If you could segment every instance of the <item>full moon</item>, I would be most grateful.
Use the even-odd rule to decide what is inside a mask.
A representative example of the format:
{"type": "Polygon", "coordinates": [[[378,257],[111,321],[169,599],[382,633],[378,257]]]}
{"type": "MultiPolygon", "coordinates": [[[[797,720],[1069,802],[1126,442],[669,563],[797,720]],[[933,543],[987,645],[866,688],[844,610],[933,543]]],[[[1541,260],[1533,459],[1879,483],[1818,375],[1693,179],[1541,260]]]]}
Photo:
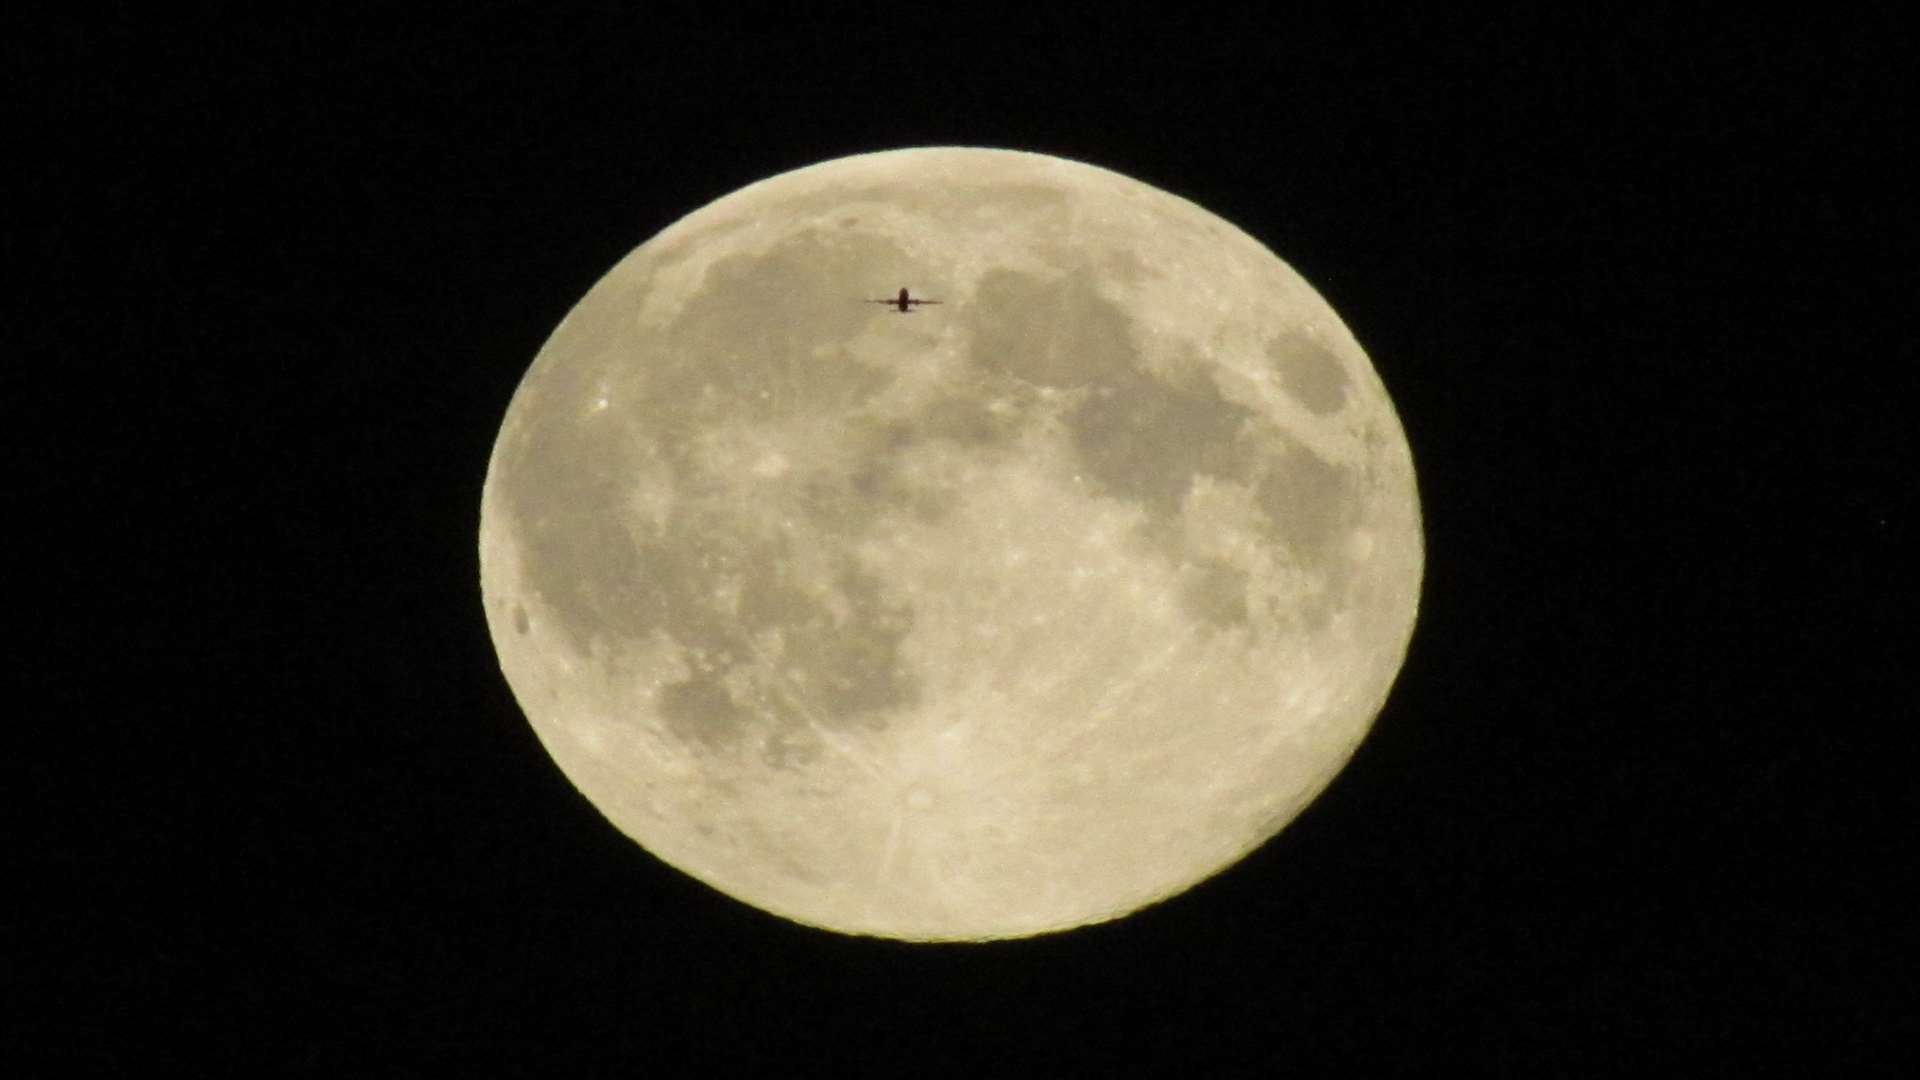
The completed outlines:
{"type": "Polygon", "coordinates": [[[1104,169],[1044,155],[973,148],[917,148],[836,159],[752,184],[681,218],[612,267],[555,329],[511,399],[483,485],[479,544],[483,606],[506,678],[545,747],[571,782],[619,829],[662,860],[734,898],[800,923],[846,933],[925,941],[1017,938],[1114,919],[1182,891],[1231,865],[1287,825],[1347,762],[1389,694],[1415,621],[1424,550],[1411,453],[1386,391],[1356,340],[1319,294],[1261,243],[1191,202],[1104,169]],[[938,305],[890,307],[901,287],[938,305]]]}

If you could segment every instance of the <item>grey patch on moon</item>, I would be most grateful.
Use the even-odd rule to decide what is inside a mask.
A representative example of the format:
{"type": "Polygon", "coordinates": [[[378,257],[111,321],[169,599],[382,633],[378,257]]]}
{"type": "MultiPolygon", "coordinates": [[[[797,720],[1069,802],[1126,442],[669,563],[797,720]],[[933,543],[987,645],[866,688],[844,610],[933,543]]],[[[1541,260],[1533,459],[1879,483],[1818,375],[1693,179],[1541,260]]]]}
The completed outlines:
{"type": "Polygon", "coordinates": [[[1071,416],[1068,426],[1080,466],[1105,490],[1123,498],[1146,503],[1156,520],[1170,520],[1178,511],[1196,475],[1231,475],[1241,471],[1250,451],[1242,435],[1255,420],[1252,411],[1222,399],[1209,381],[1197,380],[1179,387],[1129,365],[1111,367],[1071,416]]]}
{"type": "Polygon", "coordinates": [[[1325,415],[1338,411],[1345,402],[1348,394],[1348,380],[1343,366],[1336,356],[1307,334],[1295,332],[1272,340],[1266,346],[1267,355],[1281,376],[1283,386],[1286,392],[1315,415],[1325,415]]]}
{"type": "Polygon", "coordinates": [[[981,277],[970,306],[984,313],[972,326],[971,356],[976,365],[993,375],[1016,378],[1034,386],[1069,389],[1085,385],[1116,369],[1136,362],[1127,312],[1103,297],[1085,273],[1049,280],[1013,271],[995,270],[981,277]]]}
{"type": "Polygon", "coordinates": [[[542,467],[544,455],[529,455],[517,470],[519,487],[507,516],[516,522],[525,550],[523,577],[527,591],[544,599],[553,618],[551,623],[564,635],[575,654],[590,654],[597,639],[624,640],[651,627],[640,616],[644,595],[640,560],[628,528],[619,518],[594,509],[617,504],[623,492],[618,481],[589,473],[542,467]]]}
{"type": "Polygon", "coordinates": [[[861,500],[855,509],[840,512],[849,522],[863,516],[869,521],[878,510],[898,510],[923,523],[936,523],[954,511],[960,497],[949,481],[951,473],[963,461],[1003,455],[1013,449],[1026,418],[1010,409],[1003,415],[960,398],[936,398],[904,422],[886,424],[884,443],[873,453],[863,457],[851,474],[851,490],[861,500]]]}
{"type": "Polygon", "coordinates": [[[899,661],[899,645],[912,627],[911,612],[886,600],[871,577],[835,558],[807,573],[789,542],[756,542],[722,514],[700,519],[688,514],[662,541],[644,547],[637,572],[646,584],[635,598],[639,616],[623,634],[637,637],[657,629],[670,632],[690,657],[690,676],[663,689],[660,707],[662,719],[675,736],[710,750],[733,749],[754,732],[770,732],[799,746],[803,732],[883,726],[887,711],[912,704],[919,687],[899,661]]]}
{"type": "Polygon", "coordinates": [[[1358,496],[1358,482],[1353,469],[1329,463],[1296,444],[1281,461],[1263,469],[1254,492],[1269,525],[1271,540],[1295,553],[1309,567],[1324,567],[1336,561],[1338,543],[1357,522],[1364,505],[1358,496]]]}
{"type": "Polygon", "coordinates": [[[756,422],[802,414],[836,414],[865,399],[889,380],[888,374],[862,366],[840,353],[818,355],[815,344],[847,340],[870,317],[847,297],[843,282],[858,280],[866,266],[901,258],[896,247],[866,237],[842,242],[811,231],[789,237],[762,254],[724,257],[709,267],[700,290],[689,297],[659,338],[655,363],[645,371],[645,394],[656,407],[653,418],[667,431],[699,429],[721,420],[756,422]],[[726,340],[730,346],[718,355],[707,343],[726,340]]]}
{"type": "Polygon", "coordinates": [[[1206,626],[1216,629],[1226,629],[1246,624],[1249,620],[1248,591],[1251,578],[1246,571],[1218,559],[1204,559],[1181,567],[1182,604],[1184,609],[1206,626]]]}

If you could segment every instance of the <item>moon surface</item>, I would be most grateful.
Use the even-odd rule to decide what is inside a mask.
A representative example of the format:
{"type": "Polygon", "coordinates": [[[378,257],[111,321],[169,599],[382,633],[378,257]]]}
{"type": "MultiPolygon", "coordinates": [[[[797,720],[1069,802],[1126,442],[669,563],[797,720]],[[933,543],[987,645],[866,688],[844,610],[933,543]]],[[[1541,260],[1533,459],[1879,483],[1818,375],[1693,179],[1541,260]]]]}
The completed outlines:
{"type": "Polygon", "coordinates": [[[1104,169],[1038,154],[971,148],[922,148],[846,157],[769,178],[694,211],[633,251],[592,288],[553,333],[511,400],[481,498],[480,560],[484,609],[505,675],[543,744],[570,780],[615,826],[664,861],[740,901],[814,927],[914,941],[1025,937],[1115,918],[1189,888],[1238,860],[1290,822],[1343,767],[1387,697],[1414,624],[1424,555],[1412,459],[1387,393],[1349,329],[1303,279],[1258,242],[1193,203],[1104,169]],[[941,303],[904,315],[872,303],[904,287],[941,303]]]}

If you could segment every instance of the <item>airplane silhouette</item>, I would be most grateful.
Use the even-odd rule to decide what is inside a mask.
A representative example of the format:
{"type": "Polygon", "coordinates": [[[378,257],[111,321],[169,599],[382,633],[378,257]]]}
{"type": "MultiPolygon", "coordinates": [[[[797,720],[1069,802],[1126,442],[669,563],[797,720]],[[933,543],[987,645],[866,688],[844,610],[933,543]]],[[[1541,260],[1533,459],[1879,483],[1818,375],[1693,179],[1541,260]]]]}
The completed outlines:
{"type": "Polygon", "coordinates": [[[886,304],[895,308],[898,313],[912,314],[912,306],[926,304],[939,304],[943,302],[936,300],[910,298],[908,288],[902,287],[895,298],[875,299],[868,299],[863,302],[886,304]]]}

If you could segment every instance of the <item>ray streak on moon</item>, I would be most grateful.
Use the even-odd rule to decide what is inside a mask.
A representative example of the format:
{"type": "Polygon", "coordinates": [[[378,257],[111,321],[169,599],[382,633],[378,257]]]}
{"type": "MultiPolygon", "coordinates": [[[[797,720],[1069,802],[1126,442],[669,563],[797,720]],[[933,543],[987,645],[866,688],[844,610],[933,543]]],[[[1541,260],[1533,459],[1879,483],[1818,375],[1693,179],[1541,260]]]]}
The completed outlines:
{"type": "Polygon", "coordinates": [[[1253,239],[1192,203],[1091,165],[1011,151],[935,147],[856,156],[773,177],[696,210],[629,254],[567,315],[533,363],[505,415],[483,489],[480,546],[483,601],[504,674],[560,769],[619,828],[666,862],[740,900],[814,927],[915,940],[975,940],[1039,934],[1126,915],[1215,874],[1282,828],[1339,772],[1386,699],[1414,625],[1424,552],[1411,458],[1385,389],[1350,332],[1305,281],[1253,239]],[[902,313],[863,301],[904,288],[942,302],[902,313]]]}

